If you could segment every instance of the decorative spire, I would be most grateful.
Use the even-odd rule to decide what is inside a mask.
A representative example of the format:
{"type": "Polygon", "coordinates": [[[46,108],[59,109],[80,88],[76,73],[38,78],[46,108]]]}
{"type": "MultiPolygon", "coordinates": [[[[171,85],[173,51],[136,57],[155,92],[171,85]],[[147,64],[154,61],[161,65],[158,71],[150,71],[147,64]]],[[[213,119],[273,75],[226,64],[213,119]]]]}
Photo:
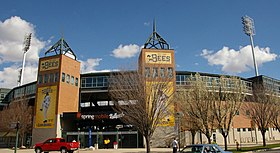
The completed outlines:
{"type": "Polygon", "coordinates": [[[75,54],[66,42],[63,37],[59,40],[59,41],[54,44],[50,49],[45,52],[45,57],[48,54],[54,53],[56,55],[62,54],[66,55],[64,54],[69,54],[73,56],[76,61],[76,56],[75,54]]]}
{"type": "Polygon", "coordinates": [[[169,45],[156,31],[156,22],[154,18],[153,27],[153,32],[148,39],[144,45],[144,48],[148,48],[149,49],[153,48],[158,49],[169,49],[169,45]]]}

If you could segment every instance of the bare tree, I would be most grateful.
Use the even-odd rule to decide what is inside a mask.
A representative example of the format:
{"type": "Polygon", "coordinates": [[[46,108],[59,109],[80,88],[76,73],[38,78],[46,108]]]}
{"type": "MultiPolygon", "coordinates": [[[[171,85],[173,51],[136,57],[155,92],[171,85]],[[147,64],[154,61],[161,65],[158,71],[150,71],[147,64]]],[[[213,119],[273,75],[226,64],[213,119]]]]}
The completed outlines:
{"type": "Polygon", "coordinates": [[[174,112],[173,101],[172,99],[175,89],[174,90],[173,78],[148,78],[135,71],[131,72],[127,71],[125,72],[119,72],[114,74],[110,77],[109,92],[110,97],[115,103],[114,110],[119,113],[123,113],[125,115],[120,119],[126,123],[126,124],[130,124],[137,128],[140,133],[145,137],[147,153],[151,152],[150,151],[150,142],[154,132],[157,127],[161,125],[166,125],[170,124],[174,127],[174,112]]]}
{"type": "Polygon", "coordinates": [[[213,92],[213,97],[214,95],[215,100],[213,104],[213,111],[217,125],[224,139],[225,150],[227,150],[227,137],[229,134],[229,130],[230,130],[233,119],[235,117],[236,113],[240,108],[242,102],[244,101],[245,97],[245,86],[239,78],[235,77],[227,77],[221,76],[218,82],[216,81],[212,81],[212,87],[210,87],[213,92]]]}
{"type": "MultiPolygon", "coordinates": [[[[274,106],[276,107],[275,110],[274,117],[273,115],[272,123],[276,129],[280,132],[280,109],[279,105],[274,106]]],[[[279,104],[280,102],[280,97],[276,98],[276,104],[279,104]]]]}
{"type": "Polygon", "coordinates": [[[198,73],[196,74],[190,78],[188,86],[184,87],[178,89],[178,95],[177,97],[180,102],[179,108],[184,114],[188,115],[191,119],[195,120],[195,127],[199,127],[200,131],[207,137],[208,143],[211,143],[211,138],[213,129],[215,124],[214,119],[213,108],[212,106],[214,99],[212,95],[212,91],[208,90],[207,87],[207,83],[198,73]]]}
{"type": "MultiPolygon", "coordinates": [[[[193,118],[188,115],[184,115],[184,117],[182,119],[181,126],[182,126],[184,130],[190,131],[192,136],[192,139],[191,143],[194,144],[195,144],[195,137],[196,133],[200,131],[200,128],[196,120],[196,119],[193,118]]],[[[179,106],[179,108],[182,108],[182,106],[179,106]]]]}
{"type": "Polygon", "coordinates": [[[5,129],[9,131],[12,129],[10,129],[11,124],[19,122],[19,136],[21,140],[21,146],[23,146],[25,133],[27,132],[31,132],[32,128],[32,115],[33,111],[32,106],[29,106],[27,100],[22,100],[20,101],[15,101],[10,103],[1,113],[1,123],[4,127],[5,129]]]}
{"type": "Polygon", "coordinates": [[[249,117],[258,128],[261,132],[263,140],[263,146],[266,146],[266,143],[265,134],[270,125],[272,124],[273,118],[277,112],[278,107],[276,102],[278,98],[275,92],[269,88],[259,84],[255,84],[254,86],[254,90],[253,101],[255,102],[246,103],[244,107],[243,112],[244,113],[249,117]]]}

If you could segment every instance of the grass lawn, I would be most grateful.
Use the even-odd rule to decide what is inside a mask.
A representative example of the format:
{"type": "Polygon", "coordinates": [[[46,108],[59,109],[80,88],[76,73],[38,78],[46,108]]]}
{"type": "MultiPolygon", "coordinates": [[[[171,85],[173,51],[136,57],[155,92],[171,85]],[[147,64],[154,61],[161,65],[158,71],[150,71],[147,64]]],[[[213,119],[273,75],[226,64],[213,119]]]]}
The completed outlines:
{"type": "Polygon", "coordinates": [[[270,145],[266,145],[264,148],[264,146],[260,146],[246,147],[241,147],[241,150],[240,151],[236,151],[236,149],[232,149],[228,151],[232,151],[234,153],[238,153],[252,151],[265,149],[269,149],[273,148],[280,147],[280,144],[268,144],[270,145]]]}

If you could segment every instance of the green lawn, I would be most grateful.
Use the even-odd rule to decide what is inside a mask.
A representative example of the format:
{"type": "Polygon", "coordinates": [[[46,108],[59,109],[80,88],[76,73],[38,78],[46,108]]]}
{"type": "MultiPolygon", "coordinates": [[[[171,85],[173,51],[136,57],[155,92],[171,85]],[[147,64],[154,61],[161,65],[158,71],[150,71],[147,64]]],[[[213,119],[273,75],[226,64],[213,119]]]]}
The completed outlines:
{"type": "Polygon", "coordinates": [[[236,151],[236,149],[232,149],[228,151],[232,151],[234,153],[238,153],[252,151],[265,149],[269,149],[273,148],[280,147],[280,144],[268,144],[270,145],[266,145],[264,148],[264,146],[260,146],[248,147],[242,147],[240,151],[236,151]]]}

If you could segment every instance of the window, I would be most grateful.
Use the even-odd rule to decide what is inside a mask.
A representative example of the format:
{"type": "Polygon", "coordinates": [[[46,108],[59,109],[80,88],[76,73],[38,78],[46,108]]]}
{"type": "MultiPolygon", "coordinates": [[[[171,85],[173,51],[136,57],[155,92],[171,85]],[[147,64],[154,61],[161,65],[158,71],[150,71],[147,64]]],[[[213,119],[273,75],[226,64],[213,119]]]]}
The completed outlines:
{"type": "Polygon", "coordinates": [[[244,133],[246,130],[246,128],[243,128],[244,133]]]}
{"type": "Polygon", "coordinates": [[[165,77],[165,68],[160,68],[160,77],[163,78],[165,77]]]}
{"type": "Polygon", "coordinates": [[[248,131],[252,131],[252,129],[250,128],[248,128],[248,131]]]}
{"type": "Polygon", "coordinates": [[[96,81],[97,81],[96,85],[98,86],[96,87],[102,87],[103,85],[103,77],[97,77],[96,81]]]}
{"type": "Polygon", "coordinates": [[[2,100],[5,96],[5,94],[1,93],[1,98],[2,100]]]}
{"type": "Polygon", "coordinates": [[[159,77],[158,76],[158,68],[155,68],[154,66],[153,71],[153,78],[159,77]]]}
{"type": "Polygon", "coordinates": [[[67,74],[66,79],[66,83],[69,83],[70,81],[70,76],[71,75],[67,74]]]}
{"type": "Polygon", "coordinates": [[[52,73],[50,73],[50,81],[49,79],[50,83],[52,83],[54,82],[54,74],[52,73]]]}
{"type": "Polygon", "coordinates": [[[237,128],[237,132],[240,132],[240,128],[237,128]]]}
{"type": "Polygon", "coordinates": [[[38,75],[38,84],[42,84],[43,79],[42,76],[43,75],[38,75]]]}
{"type": "Polygon", "coordinates": [[[62,73],[62,82],[65,82],[65,73],[62,73]]]}
{"type": "Polygon", "coordinates": [[[108,101],[97,101],[98,106],[107,106],[108,105],[108,101]]]}
{"type": "Polygon", "coordinates": [[[44,74],[44,83],[48,83],[49,81],[49,74],[44,74]]]}
{"type": "Polygon", "coordinates": [[[59,74],[60,73],[56,72],[54,78],[54,82],[58,82],[59,74]]]}
{"type": "Polygon", "coordinates": [[[74,85],[74,76],[71,76],[71,85],[74,85]]]}
{"type": "Polygon", "coordinates": [[[145,77],[150,77],[150,67],[145,67],[145,77]]]}
{"type": "Polygon", "coordinates": [[[78,86],[78,78],[76,78],[75,81],[75,86],[78,86]]]}
{"type": "Polygon", "coordinates": [[[171,78],[173,77],[173,68],[171,67],[169,67],[167,71],[168,71],[168,77],[171,78]]]}

